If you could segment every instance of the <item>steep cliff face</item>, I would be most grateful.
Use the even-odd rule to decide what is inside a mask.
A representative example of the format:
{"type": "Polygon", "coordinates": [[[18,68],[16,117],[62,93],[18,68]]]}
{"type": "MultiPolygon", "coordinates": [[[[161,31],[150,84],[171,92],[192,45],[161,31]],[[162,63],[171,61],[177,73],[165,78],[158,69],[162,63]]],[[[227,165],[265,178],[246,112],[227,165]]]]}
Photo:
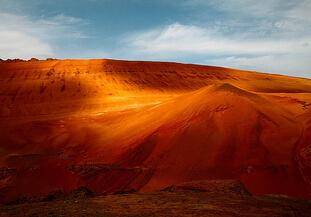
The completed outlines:
{"type": "Polygon", "coordinates": [[[206,179],[240,179],[254,194],[274,193],[310,197],[310,161],[311,80],[215,67],[173,63],[120,61],[112,60],[50,60],[42,61],[0,63],[0,151],[0,190],[3,201],[22,196],[39,196],[59,189],[69,191],[83,185],[97,192],[112,192],[133,189],[144,191],[151,191],[182,182],[206,179]]]}

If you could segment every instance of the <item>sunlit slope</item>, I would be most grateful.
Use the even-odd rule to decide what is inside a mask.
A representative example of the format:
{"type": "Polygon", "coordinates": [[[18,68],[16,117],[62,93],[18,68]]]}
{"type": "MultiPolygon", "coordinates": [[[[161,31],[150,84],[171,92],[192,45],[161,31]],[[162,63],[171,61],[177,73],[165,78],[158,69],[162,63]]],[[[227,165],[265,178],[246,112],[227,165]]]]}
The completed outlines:
{"type": "Polygon", "coordinates": [[[254,193],[263,194],[270,193],[285,194],[295,196],[310,197],[310,159],[311,81],[307,79],[295,78],[220,68],[172,63],[131,62],[108,60],[89,60],[77,61],[66,60],[62,61],[43,61],[27,63],[1,63],[1,86],[2,114],[0,125],[0,186],[1,200],[4,201],[23,196],[41,196],[57,190],[69,191],[83,185],[99,193],[132,190],[151,191],[182,182],[206,179],[239,179],[254,193]],[[45,85],[44,91],[39,91],[42,81],[45,85]],[[48,78],[44,72],[48,73],[52,69],[54,70],[48,78]]]}
{"type": "MultiPolygon", "coordinates": [[[[49,61],[15,62],[0,62],[0,101],[2,105],[0,112],[0,116],[23,116],[43,114],[75,113],[84,111],[93,112],[106,110],[109,106],[120,106],[124,104],[143,102],[151,98],[150,94],[157,94],[159,99],[168,97],[172,95],[198,89],[216,83],[230,83],[236,86],[252,91],[272,93],[287,92],[311,92],[311,80],[304,79],[242,71],[217,67],[173,63],[151,62],[138,62],[107,60],[51,60],[49,61]],[[149,94],[148,98],[144,97],[147,92],[149,94]]],[[[157,100],[152,99],[151,103],[157,100]]]]}

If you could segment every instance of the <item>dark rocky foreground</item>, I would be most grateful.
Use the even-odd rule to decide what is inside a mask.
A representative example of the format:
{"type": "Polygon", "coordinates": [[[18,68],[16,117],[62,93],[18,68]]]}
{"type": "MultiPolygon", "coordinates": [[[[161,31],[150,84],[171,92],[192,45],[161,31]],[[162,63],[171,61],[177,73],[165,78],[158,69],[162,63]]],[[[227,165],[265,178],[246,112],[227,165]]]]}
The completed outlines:
{"type": "Polygon", "coordinates": [[[302,200],[275,195],[263,196],[252,196],[244,187],[240,182],[229,180],[224,181],[206,181],[186,183],[169,187],[161,191],[150,193],[135,193],[119,192],[115,194],[102,196],[93,196],[85,189],[72,195],[67,196],[61,195],[46,198],[40,202],[29,202],[18,204],[4,205],[0,207],[0,216],[17,216],[15,217],[26,216],[32,217],[41,216],[89,216],[108,216],[120,216],[209,216],[213,217],[218,216],[247,216],[292,217],[307,217],[311,216],[311,201],[302,200]]]}

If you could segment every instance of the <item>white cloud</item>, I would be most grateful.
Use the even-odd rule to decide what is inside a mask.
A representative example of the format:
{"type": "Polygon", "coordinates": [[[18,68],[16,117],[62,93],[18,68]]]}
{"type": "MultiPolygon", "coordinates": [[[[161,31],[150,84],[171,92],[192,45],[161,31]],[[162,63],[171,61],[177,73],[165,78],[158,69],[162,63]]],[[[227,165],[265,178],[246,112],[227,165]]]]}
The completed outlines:
{"type": "Polygon", "coordinates": [[[53,41],[56,40],[66,38],[83,38],[88,37],[78,30],[77,31],[77,26],[83,25],[84,21],[78,18],[67,16],[60,14],[52,17],[37,19],[32,19],[31,17],[9,13],[0,12],[0,58],[6,59],[9,58],[22,58],[27,59],[33,57],[43,58],[55,56],[53,41]]]}
{"type": "Polygon", "coordinates": [[[184,54],[189,53],[187,54],[232,55],[230,54],[241,55],[278,54],[286,53],[295,50],[296,53],[302,53],[311,49],[307,46],[303,46],[303,44],[311,42],[311,38],[302,38],[298,40],[278,39],[255,39],[243,38],[243,33],[241,37],[232,35],[226,36],[214,30],[191,25],[184,25],[177,23],[175,23],[164,27],[143,32],[136,33],[125,39],[125,42],[138,51],[146,53],[151,53],[155,54],[165,52],[173,55],[184,54]]]}
{"type": "Polygon", "coordinates": [[[208,60],[204,63],[211,65],[230,67],[241,69],[252,70],[274,73],[284,74],[311,78],[311,74],[310,70],[311,68],[311,64],[310,60],[311,58],[311,54],[305,55],[295,55],[290,54],[286,55],[271,55],[251,57],[240,57],[234,56],[219,58],[208,60]]]}
{"type": "Polygon", "coordinates": [[[286,36],[277,38],[274,37],[266,38],[251,37],[247,34],[234,34],[226,35],[216,29],[212,29],[191,25],[184,25],[177,23],[143,32],[138,32],[126,37],[122,42],[127,44],[129,50],[135,51],[135,56],[139,53],[141,57],[148,57],[148,59],[157,59],[174,60],[191,58],[198,55],[200,58],[209,57],[210,61],[205,62],[209,64],[233,67],[254,70],[265,71],[284,74],[291,73],[298,76],[307,76],[311,70],[311,62],[309,61],[311,56],[311,37],[302,36],[298,38],[291,39],[286,36]]]}
{"type": "Polygon", "coordinates": [[[0,57],[4,59],[11,58],[20,58],[27,59],[33,57],[40,57],[45,58],[43,57],[54,56],[53,51],[50,45],[37,38],[20,31],[14,31],[12,30],[8,31],[0,30],[1,39],[0,40],[0,57]]]}
{"type": "MultiPolygon", "coordinates": [[[[311,18],[310,14],[311,8],[311,0],[261,0],[263,1],[252,0],[184,0],[184,5],[199,10],[218,12],[222,16],[215,21],[207,22],[208,26],[215,25],[218,30],[218,36],[214,37],[218,43],[219,47],[226,47],[224,54],[222,57],[212,56],[218,53],[210,49],[206,50],[212,57],[205,63],[225,66],[263,71],[267,71],[284,74],[290,74],[298,76],[311,77],[311,42],[311,18]],[[235,51],[232,47],[236,47],[240,51],[235,51]]],[[[204,48],[204,43],[201,43],[201,49],[204,48]]],[[[203,12],[200,16],[205,17],[203,12]]],[[[211,16],[207,15],[208,19],[211,16]]]]}
{"type": "Polygon", "coordinates": [[[263,16],[263,15],[267,16],[271,15],[273,16],[277,16],[291,9],[304,2],[310,2],[310,0],[265,0],[258,1],[256,0],[184,0],[184,5],[187,6],[197,7],[197,6],[201,7],[203,6],[212,8],[220,11],[224,11],[228,13],[233,13],[239,16],[251,15],[252,16],[263,16]]]}
{"type": "MultiPolygon", "coordinates": [[[[253,33],[253,36],[272,35],[279,36],[279,34],[293,37],[294,35],[311,34],[311,18],[310,14],[311,8],[311,0],[262,0],[260,1],[254,0],[184,0],[184,4],[188,7],[209,11],[216,12],[222,16],[216,18],[222,21],[221,26],[223,28],[230,28],[233,32],[236,28],[238,31],[242,31],[244,26],[244,32],[253,33]]],[[[200,15],[204,20],[204,16],[209,17],[208,13],[201,13],[200,15]]]]}
{"type": "Polygon", "coordinates": [[[287,17],[297,19],[304,21],[311,22],[311,18],[310,14],[311,8],[311,0],[300,0],[298,4],[294,7],[290,9],[286,15],[287,17]]]}

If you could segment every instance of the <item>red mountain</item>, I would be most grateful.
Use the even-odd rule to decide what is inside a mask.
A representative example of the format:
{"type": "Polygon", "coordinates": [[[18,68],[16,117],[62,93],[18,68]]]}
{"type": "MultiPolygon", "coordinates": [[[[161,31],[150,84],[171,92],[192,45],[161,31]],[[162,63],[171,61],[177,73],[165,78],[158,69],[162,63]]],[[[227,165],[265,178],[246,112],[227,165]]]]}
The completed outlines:
{"type": "Polygon", "coordinates": [[[311,198],[311,79],[305,79],[216,67],[174,63],[118,61],[114,60],[49,60],[26,62],[22,61],[0,62],[0,192],[2,202],[25,196],[41,196],[57,190],[69,191],[84,186],[98,193],[106,193],[131,190],[152,191],[183,182],[214,179],[237,179],[243,182],[253,194],[282,194],[307,198],[311,198]]]}

